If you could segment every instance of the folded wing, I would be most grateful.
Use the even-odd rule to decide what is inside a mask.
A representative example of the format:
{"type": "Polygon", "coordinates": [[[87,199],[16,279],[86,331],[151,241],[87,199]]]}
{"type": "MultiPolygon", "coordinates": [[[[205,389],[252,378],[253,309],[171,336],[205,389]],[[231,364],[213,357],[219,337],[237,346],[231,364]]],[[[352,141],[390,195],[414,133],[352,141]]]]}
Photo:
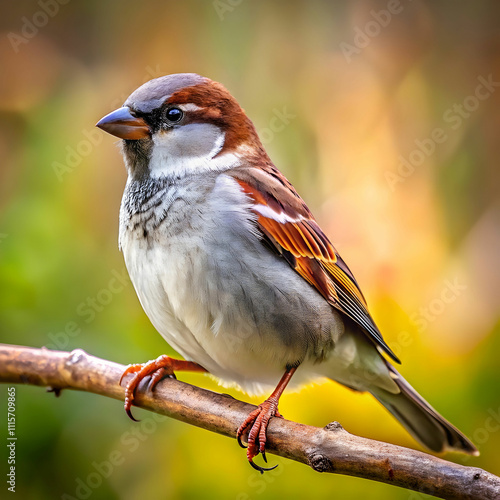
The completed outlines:
{"type": "Polygon", "coordinates": [[[275,250],[286,259],[293,269],[320,292],[330,304],[354,320],[375,344],[396,362],[400,362],[386,343],[368,311],[365,299],[352,273],[321,229],[305,204],[288,180],[272,164],[257,168],[253,167],[234,169],[232,175],[252,201],[252,209],[257,217],[257,224],[265,239],[275,250]]]}

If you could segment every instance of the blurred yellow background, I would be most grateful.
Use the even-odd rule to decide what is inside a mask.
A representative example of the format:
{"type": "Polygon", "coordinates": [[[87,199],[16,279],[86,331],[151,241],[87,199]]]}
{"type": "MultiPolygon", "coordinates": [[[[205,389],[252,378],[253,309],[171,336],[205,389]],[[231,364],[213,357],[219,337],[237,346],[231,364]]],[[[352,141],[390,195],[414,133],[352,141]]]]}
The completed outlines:
{"type": "MultiPolygon", "coordinates": [[[[130,92],[149,79],[169,73],[196,72],[223,83],[251,116],[272,159],[294,184],[357,277],[385,339],[403,361],[401,371],[423,396],[474,441],[482,453],[479,458],[448,457],[500,474],[499,260],[500,54],[500,5],[496,1],[442,2],[399,0],[342,2],[218,0],[211,1],[71,2],[60,0],[20,1],[2,5],[0,48],[0,342],[65,349],[82,348],[95,355],[126,364],[173,353],[149,323],[129,281],[117,246],[118,212],[126,175],[115,140],[93,126],[99,118],[121,105],[130,92]]],[[[317,474],[305,467],[270,455],[279,468],[262,476],[251,469],[236,442],[181,423],[136,410],[140,425],[128,420],[119,402],[92,395],[66,391],[57,399],[36,387],[17,387],[17,498],[178,499],[371,498],[412,499],[426,496],[356,478],[317,474]],[[102,465],[117,451],[124,459],[110,469],[102,465]]],[[[337,419],[349,432],[414,448],[419,446],[374,399],[329,383],[283,396],[280,411],[288,418],[319,427],[337,419]]],[[[218,391],[218,385],[203,375],[181,374],[180,379],[218,391]]],[[[0,385],[0,408],[6,408],[7,386],[0,385]]],[[[233,390],[233,396],[259,403],[233,390]]],[[[0,472],[8,466],[0,453],[0,472]]]]}

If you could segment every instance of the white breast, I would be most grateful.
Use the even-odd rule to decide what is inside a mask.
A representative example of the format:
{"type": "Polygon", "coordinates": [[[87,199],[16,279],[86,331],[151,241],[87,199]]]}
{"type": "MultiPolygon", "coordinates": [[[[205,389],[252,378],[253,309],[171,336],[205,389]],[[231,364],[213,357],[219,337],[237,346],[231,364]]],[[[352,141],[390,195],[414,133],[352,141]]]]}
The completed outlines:
{"type": "MultiPolygon", "coordinates": [[[[193,182],[167,189],[159,198],[162,202],[152,210],[129,219],[121,212],[120,241],[129,273],[144,310],[155,327],[170,345],[187,359],[197,362],[218,378],[253,392],[268,391],[280,378],[286,365],[313,356],[313,350],[328,349],[333,338],[340,336],[337,313],[284,261],[265,248],[254,233],[253,216],[246,198],[232,177],[208,174],[203,185],[197,186],[193,182]],[[167,214],[163,220],[152,213],[167,214]]],[[[302,382],[298,372],[294,382],[302,382]]]]}

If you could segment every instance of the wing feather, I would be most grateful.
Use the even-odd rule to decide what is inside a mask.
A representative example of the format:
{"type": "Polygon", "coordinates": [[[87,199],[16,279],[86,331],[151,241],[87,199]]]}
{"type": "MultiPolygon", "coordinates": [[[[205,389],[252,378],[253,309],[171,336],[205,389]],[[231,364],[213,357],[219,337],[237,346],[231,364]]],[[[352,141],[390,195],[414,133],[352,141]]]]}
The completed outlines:
{"type": "Polygon", "coordinates": [[[352,273],[314,219],[308,208],[285,177],[273,166],[267,165],[258,169],[254,167],[234,169],[232,175],[253,203],[252,209],[257,217],[257,225],[274,247],[277,252],[284,256],[297,273],[318,290],[330,304],[348,316],[357,323],[375,344],[396,362],[400,361],[385,342],[370,314],[364,297],[352,273]]]}

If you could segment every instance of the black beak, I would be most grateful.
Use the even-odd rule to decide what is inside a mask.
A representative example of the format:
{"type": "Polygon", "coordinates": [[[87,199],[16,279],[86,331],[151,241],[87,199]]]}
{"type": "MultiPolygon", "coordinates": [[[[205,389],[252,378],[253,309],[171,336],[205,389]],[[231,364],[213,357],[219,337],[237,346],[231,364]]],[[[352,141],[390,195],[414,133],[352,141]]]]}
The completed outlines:
{"type": "Polygon", "coordinates": [[[142,118],[133,116],[129,108],[125,106],[114,111],[102,118],[96,125],[96,126],[113,135],[122,139],[131,140],[137,140],[149,137],[151,136],[150,128],[142,118]]]}

